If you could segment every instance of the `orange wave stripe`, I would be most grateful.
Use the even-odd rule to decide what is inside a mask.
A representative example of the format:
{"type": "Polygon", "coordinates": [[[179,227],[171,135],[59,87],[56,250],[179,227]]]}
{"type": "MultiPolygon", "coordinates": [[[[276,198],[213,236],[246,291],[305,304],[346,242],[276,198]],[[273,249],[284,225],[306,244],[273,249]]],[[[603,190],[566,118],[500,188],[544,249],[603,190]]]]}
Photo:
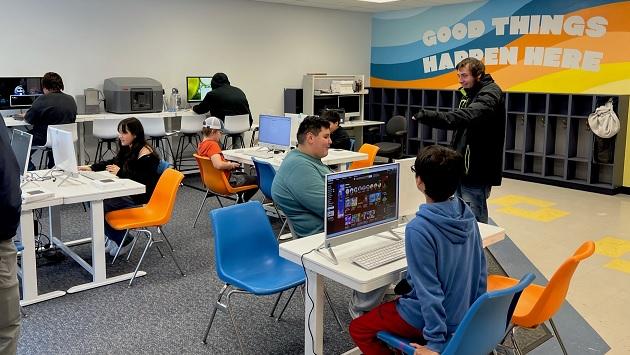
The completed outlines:
{"type": "MultiPolygon", "coordinates": [[[[567,69],[538,66],[523,66],[525,47],[533,46],[571,48],[583,51],[587,49],[592,50],[614,49],[604,53],[602,64],[608,63],[625,62],[630,60],[630,53],[618,46],[623,43],[630,43],[630,5],[619,3],[594,7],[566,14],[565,17],[576,15],[586,19],[595,16],[604,16],[608,21],[607,32],[603,37],[595,38],[584,36],[577,37],[564,34],[558,35],[526,35],[504,46],[507,47],[519,47],[518,61],[519,65],[515,66],[509,65],[500,65],[492,66],[493,70],[492,75],[499,84],[506,87],[510,87],[517,84],[567,69]]],[[[432,78],[403,81],[389,80],[372,77],[369,82],[372,87],[428,88],[437,89],[457,89],[459,86],[454,73],[446,73],[432,78]]]]}

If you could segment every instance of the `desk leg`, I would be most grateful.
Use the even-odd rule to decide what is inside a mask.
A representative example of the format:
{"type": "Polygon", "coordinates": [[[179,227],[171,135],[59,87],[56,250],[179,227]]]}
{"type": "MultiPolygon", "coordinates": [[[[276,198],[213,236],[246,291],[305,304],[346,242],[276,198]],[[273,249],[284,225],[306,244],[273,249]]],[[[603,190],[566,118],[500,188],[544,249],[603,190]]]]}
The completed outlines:
{"type": "Polygon", "coordinates": [[[61,238],[61,218],[60,216],[61,206],[50,206],[49,209],[49,236],[52,242],[52,237],[61,238]]]}
{"type": "Polygon", "coordinates": [[[33,210],[22,210],[20,220],[20,234],[24,248],[22,252],[21,262],[22,270],[22,299],[20,305],[25,306],[65,295],[65,291],[55,291],[40,295],[38,293],[38,287],[36,259],[33,220],[33,210]]]}
{"type": "MultiPolygon", "coordinates": [[[[98,287],[131,279],[134,272],[108,278],[107,279],[106,274],[104,224],[104,219],[103,200],[97,201],[92,201],[90,209],[91,213],[92,237],[92,260],[93,282],[72,287],[66,292],[70,293],[74,293],[98,287]]],[[[136,277],[144,276],[147,272],[139,271],[136,277]]]]}
{"type": "Polygon", "coordinates": [[[85,127],[83,122],[76,122],[77,126],[78,144],[79,165],[81,165],[86,164],[85,157],[85,146],[86,148],[85,142],[84,131],[85,127]]]}
{"type": "Polygon", "coordinates": [[[324,299],[323,286],[324,288],[323,278],[317,273],[308,269],[306,271],[307,280],[306,284],[307,292],[305,296],[305,349],[304,353],[308,355],[314,354],[323,355],[323,315],[324,299]],[[311,297],[313,301],[311,304],[311,297]]]}

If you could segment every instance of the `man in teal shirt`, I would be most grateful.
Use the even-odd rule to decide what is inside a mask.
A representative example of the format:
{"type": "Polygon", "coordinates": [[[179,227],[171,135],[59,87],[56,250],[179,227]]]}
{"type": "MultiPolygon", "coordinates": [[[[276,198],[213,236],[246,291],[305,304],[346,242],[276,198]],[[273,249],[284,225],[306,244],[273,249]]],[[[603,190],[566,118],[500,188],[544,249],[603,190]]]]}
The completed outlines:
{"type": "MultiPolygon", "coordinates": [[[[298,147],[286,155],[274,179],[272,186],[272,196],[274,201],[287,216],[291,222],[297,237],[305,237],[322,232],[324,228],[325,198],[325,175],[332,171],[321,162],[322,158],[328,155],[328,150],[332,142],[330,138],[330,122],[315,116],[308,116],[303,120],[298,129],[297,135],[298,147]]],[[[355,318],[368,311],[380,303],[388,286],[365,293],[354,291],[349,306],[350,315],[355,318]]]]}
{"type": "Polygon", "coordinates": [[[323,226],[325,206],[324,186],[325,182],[325,175],[331,172],[330,168],[323,164],[321,159],[327,155],[331,143],[329,122],[316,116],[308,116],[303,120],[298,129],[297,135],[298,147],[287,154],[280,167],[274,179],[272,186],[272,196],[274,201],[291,221],[297,237],[304,237],[323,232],[323,226]]]}

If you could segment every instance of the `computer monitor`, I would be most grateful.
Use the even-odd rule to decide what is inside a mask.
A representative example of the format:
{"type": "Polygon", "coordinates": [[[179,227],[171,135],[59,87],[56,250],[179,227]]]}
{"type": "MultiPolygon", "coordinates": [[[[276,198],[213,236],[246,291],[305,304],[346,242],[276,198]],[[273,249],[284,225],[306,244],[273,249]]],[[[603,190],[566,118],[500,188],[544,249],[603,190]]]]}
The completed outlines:
{"type": "Polygon", "coordinates": [[[11,147],[16,158],[18,162],[20,174],[23,178],[26,174],[28,169],[28,165],[30,158],[30,154],[32,143],[32,135],[26,132],[17,129],[13,129],[11,140],[11,147]]]}
{"type": "Polygon", "coordinates": [[[361,169],[339,172],[326,175],[325,194],[325,246],[330,247],[393,229],[398,226],[399,212],[398,206],[399,186],[399,163],[390,163],[392,164],[379,165],[361,169]]]}
{"type": "Polygon", "coordinates": [[[262,115],[259,116],[259,146],[277,150],[288,150],[291,145],[291,119],[288,117],[280,116],[262,115]]]}
{"type": "Polygon", "coordinates": [[[42,83],[41,85],[42,77],[0,77],[0,110],[3,110],[15,108],[30,107],[36,98],[43,94],[42,83]]]}
{"type": "Polygon", "coordinates": [[[206,94],[212,90],[211,85],[212,76],[186,76],[187,96],[187,102],[201,102],[204,98],[206,94]]]}
{"type": "Polygon", "coordinates": [[[361,97],[358,95],[349,95],[345,96],[338,96],[339,102],[339,108],[344,109],[346,117],[355,117],[360,116],[360,107],[361,97]]]}
{"type": "Polygon", "coordinates": [[[407,158],[405,159],[393,160],[400,164],[400,189],[404,192],[400,194],[399,203],[399,213],[401,217],[414,216],[418,210],[420,205],[426,203],[426,199],[424,195],[417,187],[415,174],[410,168],[414,166],[416,158],[407,158]]]}
{"type": "Polygon", "coordinates": [[[76,176],[78,173],[77,158],[73,139],[72,132],[67,131],[52,127],[49,127],[50,138],[52,142],[52,150],[56,168],[65,172],[70,176],[76,176]]]}
{"type": "Polygon", "coordinates": [[[284,113],[285,116],[290,118],[291,120],[291,129],[290,138],[291,146],[293,147],[297,146],[297,132],[300,124],[307,115],[302,113],[299,114],[295,113],[284,113]]]}

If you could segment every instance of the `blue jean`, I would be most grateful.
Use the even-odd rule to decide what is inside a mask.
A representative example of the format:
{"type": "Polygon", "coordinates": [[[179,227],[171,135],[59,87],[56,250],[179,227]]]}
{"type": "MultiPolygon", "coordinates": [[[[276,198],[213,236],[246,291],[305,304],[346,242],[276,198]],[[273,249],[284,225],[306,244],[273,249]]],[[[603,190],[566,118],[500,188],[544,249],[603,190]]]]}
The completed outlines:
{"type": "Polygon", "coordinates": [[[478,222],[488,223],[488,218],[487,199],[489,198],[491,191],[491,185],[472,185],[460,184],[455,194],[457,196],[461,198],[469,205],[478,222]]]}
{"type": "MultiPolygon", "coordinates": [[[[130,197],[126,196],[121,196],[123,197],[118,197],[104,200],[103,203],[104,212],[105,214],[111,211],[134,207],[138,206],[130,197]]],[[[104,226],[105,234],[109,239],[113,241],[118,245],[120,245],[125,234],[126,230],[117,230],[113,228],[105,220],[104,226]]]]}

